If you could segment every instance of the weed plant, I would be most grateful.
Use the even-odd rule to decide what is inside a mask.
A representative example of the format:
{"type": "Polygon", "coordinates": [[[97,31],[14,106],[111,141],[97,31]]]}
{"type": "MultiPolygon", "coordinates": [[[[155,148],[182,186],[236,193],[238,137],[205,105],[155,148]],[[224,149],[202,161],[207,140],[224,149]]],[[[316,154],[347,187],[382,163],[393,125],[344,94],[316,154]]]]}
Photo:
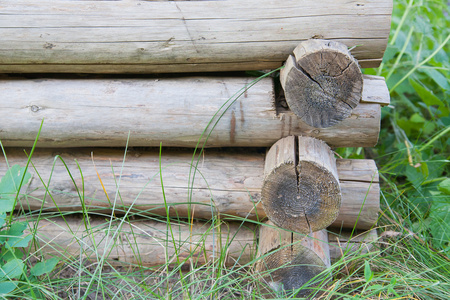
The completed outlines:
{"type": "MultiPolygon", "coordinates": [[[[349,148],[336,150],[340,155],[349,158],[374,158],[378,164],[382,189],[381,197],[382,205],[378,229],[379,239],[373,243],[371,252],[345,253],[331,268],[313,279],[310,290],[313,296],[322,299],[450,299],[450,174],[449,170],[450,148],[450,67],[449,52],[450,29],[449,6],[447,0],[395,0],[389,44],[381,66],[376,69],[366,69],[364,73],[385,76],[391,96],[391,105],[383,108],[380,141],[376,148],[349,148]]],[[[298,291],[288,294],[271,290],[267,284],[260,284],[258,276],[250,266],[257,260],[225,267],[227,246],[235,236],[230,235],[217,251],[218,255],[202,266],[196,264],[197,256],[178,256],[182,244],[190,245],[191,239],[182,240],[174,229],[179,222],[192,227],[192,216],[182,220],[168,216],[158,219],[143,212],[127,210],[108,214],[84,206],[81,211],[52,213],[42,210],[29,212],[24,210],[18,214],[12,212],[29,178],[27,168],[33,168],[31,151],[27,166],[11,166],[0,182],[0,268],[0,297],[7,299],[233,299],[294,298],[298,291]],[[164,223],[164,230],[158,229],[162,236],[158,241],[165,250],[166,263],[150,268],[142,267],[138,241],[142,231],[131,225],[135,219],[164,223]],[[40,222],[62,218],[67,225],[69,216],[77,215],[83,237],[74,232],[71,243],[80,243],[80,253],[72,253],[36,236],[40,222]],[[114,263],[112,249],[121,243],[127,245],[134,253],[134,262],[114,263]],[[48,253],[59,253],[53,259],[48,253]]],[[[189,185],[200,176],[196,168],[204,142],[216,125],[210,122],[193,154],[189,185]]],[[[220,232],[221,219],[213,218],[205,226],[205,235],[196,238],[201,239],[220,232]]],[[[218,110],[217,116],[221,116],[238,96],[252,85],[242,89],[218,110]]],[[[77,186],[80,203],[84,203],[83,184],[77,186]]],[[[125,195],[117,194],[110,204],[115,207],[125,195]]],[[[162,165],[154,181],[160,176],[163,194],[162,165]]],[[[236,221],[244,227],[245,218],[236,221]]],[[[48,183],[41,178],[43,187],[48,187],[48,183]]],[[[51,201],[53,195],[47,190],[47,196],[51,201]]],[[[188,203],[192,196],[192,190],[187,197],[188,203]]],[[[120,191],[120,177],[116,187],[120,191]]],[[[64,157],[55,157],[64,163],[64,157]]],[[[197,253],[206,249],[196,249],[197,253]]]]}

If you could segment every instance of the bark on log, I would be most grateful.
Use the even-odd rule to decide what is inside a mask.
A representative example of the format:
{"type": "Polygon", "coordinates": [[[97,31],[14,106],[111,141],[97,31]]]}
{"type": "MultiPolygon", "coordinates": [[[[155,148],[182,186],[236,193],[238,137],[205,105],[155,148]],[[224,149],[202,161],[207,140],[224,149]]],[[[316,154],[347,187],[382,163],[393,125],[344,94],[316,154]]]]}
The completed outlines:
{"type": "MultiPolygon", "coordinates": [[[[142,220],[135,220],[123,223],[119,235],[115,231],[120,223],[120,219],[115,220],[107,237],[114,242],[112,247],[105,248],[109,224],[105,218],[89,217],[91,231],[86,229],[80,216],[66,216],[64,220],[59,217],[44,219],[30,227],[36,230],[36,249],[48,256],[72,256],[79,257],[81,252],[83,258],[88,257],[93,260],[97,259],[92,243],[96,240],[98,254],[102,255],[105,250],[111,251],[105,258],[112,264],[139,264],[147,266],[160,266],[168,263],[173,266],[177,264],[175,253],[174,244],[166,224],[162,221],[142,220]]],[[[243,265],[257,260],[257,252],[266,253],[276,248],[275,244],[280,242],[283,235],[288,243],[291,233],[283,230],[276,230],[279,235],[273,235],[271,240],[262,238],[265,230],[275,231],[275,229],[263,225],[259,230],[263,233],[259,238],[259,251],[257,246],[258,240],[257,228],[251,224],[229,223],[224,223],[220,226],[213,226],[209,223],[195,222],[192,226],[186,223],[172,222],[172,230],[180,260],[193,259],[187,263],[193,262],[199,264],[207,263],[218,256],[226,246],[227,252],[224,262],[229,266],[237,264],[243,265]]],[[[331,262],[339,260],[344,252],[346,256],[359,254],[372,249],[377,238],[376,229],[366,232],[357,234],[350,240],[350,232],[328,232],[328,237],[331,262]]],[[[297,235],[296,240],[302,240],[301,235],[297,235]]],[[[317,240],[325,240],[324,236],[317,240]]],[[[309,239],[313,244],[315,240],[309,239]]]]}
{"type": "MultiPolygon", "coordinates": [[[[124,210],[143,211],[149,214],[166,215],[159,176],[159,149],[141,149],[129,150],[126,154],[126,160],[123,165],[124,150],[118,149],[78,149],[36,149],[31,160],[33,163],[28,170],[32,175],[31,182],[21,191],[28,196],[21,198],[20,205],[27,210],[36,210],[42,207],[47,210],[55,210],[56,205],[62,210],[81,210],[81,204],[76,187],[80,190],[84,189],[84,201],[90,211],[102,210],[110,211],[115,201],[116,214],[123,214],[124,210]],[[75,182],[73,183],[66,168],[56,155],[63,158],[75,182]],[[37,174],[39,174],[51,193],[53,199],[49,196],[37,174]],[[116,191],[120,181],[120,194],[116,191]]],[[[192,152],[188,150],[162,149],[161,163],[166,200],[171,215],[187,216],[189,211],[196,218],[210,219],[213,213],[229,219],[234,216],[251,219],[264,218],[265,214],[260,201],[264,175],[265,153],[252,148],[244,149],[229,148],[224,150],[206,149],[200,160],[194,182],[189,180],[191,168],[192,152]]],[[[379,207],[379,189],[377,169],[373,160],[355,160],[337,159],[337,169],[343,196],[340,214],[332,226],[351,228],[356,224],[356,228],[365,229],[372,227],[377,222],[379,207]]],[[[6,148],[9,165],[19,164],[24,167],[28,159],[21,149],[6,148]]],[[[3,155],[0,159],[0,174],[6,174],[7,168],[3,155]]]]}
{"type": "Polygon", "coordinates": [[[352,52],[363,67],[377,67],[381,61],[388,41],[393,0],[370,0],[362,2],[351,2],[342,0],[302,1],[286,0],[279,3],[267,0],[245,1],[230,0],[226,1],[117,1],[11,0],[2,2],[0,57],[0,72],[43,73],[65,72],[74,73],[156,73],[274,69],[280,66],[300,41],[319,37],[324,39],[340,41],[349,47],[358,46],[352,52]]]}
{"type": "Polygon", "coordinates": [[[273,227],[273,223],[269,221],[265,225],[260,227],[258,252],[260,259],[256,266],[257,273],[263,273],[263,281],[277,291],[284,290],[287,292],[294,290],[306,285],[306,288],[301,290],[298,296],[307,297],[312,291],[307,289],[317,285],[322,279],[311,280],[331,266],[327,231],[323,230],[311,233],[307,236],[286,231],[273,227]]]}
{"type": "Polygon", "coordinates": [[[43,118],[44,124],[38,143],[39,147],[99,147],[124,146],[130,132],[129,146],[159,146],[161,142],[166,146],[195,147],[200,139],[203,144],[206,136],[201,137],[206,127],[212,133],[207,142],[206,147],[237,146],[265,147],[273,145],[280,138],[291,135],[311,136],[323,140],[332,147],[372,147],[377,143],[380,126],[380,103],[389,102],[389,94],[383,78],[368,75],[364,80],[366,88],[363,93],[362,103],[355,108],[351,116],[332,128],[317,129],[306,124],[290,111],[284,110],[275,104],[272,79],[265,78],[244,93],[235,103],[229,102],[222,108],[227,99],[251,82],[250,78],[185,77],[174,79],[86,79],[60,80],[56,79],[18,80],[0,80],[2,116],[0,120],[0,138],[4,146],[15,147],[30,147],[33,143],[43,118]],[[212,125],[218,121],[217,125],[212,131],[212,125]]]}
{"type": "Polygon", "coordinates": [[[341,202],[341,192],[334,154],[328,146],[322,141],[307,137],[298,137],[290,136],[280,140],[271,147],[266,156],[264,172],[265,177],[261,193],[261,198],[265,213],[274,224],[285,229],[301,233],[315,232],[324,229],[334,222],[339,213],[341,202]]]}
{"type": "Polygon", "coordinates": [[[360,103],[363,86],[363,78],[357,62],[344,44],[332,41],[320,40],[309,40],[301,43],[294,49],[294,56],[290,55],[286,62],[285,66],[280,72],[280,80],[290,109],[302,120],[309,125],[318,128],[324,128],[333,126],[351,115],[352,110],[360,103]]]}

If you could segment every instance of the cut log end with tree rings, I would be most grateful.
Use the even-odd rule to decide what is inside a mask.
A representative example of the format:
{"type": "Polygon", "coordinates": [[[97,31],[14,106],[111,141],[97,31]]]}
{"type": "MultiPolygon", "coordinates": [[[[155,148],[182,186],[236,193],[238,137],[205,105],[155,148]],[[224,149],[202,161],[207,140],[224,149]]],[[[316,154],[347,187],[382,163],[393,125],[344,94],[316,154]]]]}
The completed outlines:
{"type": "Polygon", "coordinates": [[[307,40],[295,48],[294,56],[290,55],[280,73],[280,80],[285,93],[287,104],[292,111],[307,124],[319,128],[324,128],[333,126],[351,115],[352,110],[357,106],[361,99],[363,84],[362,74],[357,61],[353,57],[345,45],[334,41],[318,40],[307,40]]]}
{"type": "Polygon", "coordinates": [[[308,137],[298,137],[298,143],[296,137],[291,136],[281,140],[274,144],[266,155],[265,176],[261,194],[264,210],[269,219],[279,227],[301,233],[310,233],[326,228],[335,220],[339,212],[341,201],[341,193],[337,173],[335,159],[330,149],[324,142],[308,137]]]}
{"type": "MultiPolygon", "coordinates": [[[[288,294],[295,291],[297,296],[306,297],[310,295],[316,285],[324,279],[319,274],[329,275],[325,271],[330,265],[328,238],[326,231],[318,231],[306,237],[302,235],[284,231],[270,226],[261,226],[259,238],[259,254],[260,258],[256,265],[256,271],[262,276],[261,281],[277,292],[283,291],[288,294]],[[302,287],[301,291],[296,291],[302,287]]],[[[272,225],[269,220],[268,225],[272,225]]]]}

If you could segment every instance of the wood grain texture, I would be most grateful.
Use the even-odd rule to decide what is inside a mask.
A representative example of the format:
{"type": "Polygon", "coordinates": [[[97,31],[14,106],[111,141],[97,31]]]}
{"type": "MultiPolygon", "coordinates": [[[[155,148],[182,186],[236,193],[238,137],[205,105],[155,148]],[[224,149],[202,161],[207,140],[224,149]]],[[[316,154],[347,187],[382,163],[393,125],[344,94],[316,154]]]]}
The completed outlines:
{"type": "Polygon", "coordinates": [[[341,193],[334,154],[324,142],[310,137],[297,137],[291,136],[280,140],[271,147],[266,156],[266,162],[264,172],[265,176],[261,194],[261,198],[265,213],[271,221],[279,227],[301,233],[315,232],[324,229],[334,222],[339,213],[341,202],[341,193]]]}
{"type": "Polygon", "coordinates": [[[352,110],[360,103],[363,86],[362,74],[358,64],[344,44],[333,41],[311,39],[300,43],[294,50],[294,56],[290,55],[283,69],[280,70],[280,81],[289,107],[300,119],[309,125],[318,128],[324,128],[333,126],[350,116],[352,110]]]}
{"type": "Polygon", "coordinates": [[[256,251],[255,226],[227,223],[220,226],[213,226],[209,223],[196,222],[193,225],[173,222],[169,231],[166,222],[146,220],[128,222],[114,221],[110,224],[102,218],[90,218],[89,222],[90,226],[86,228],[81,218],[68,217],[58,218],[44,219],[34,224],[37,228],[35,237],[37,242],[36,248],[46,257],[59,256],[63,253],[65,258],[72,257],[76,259],[87,258],[91,261],[97,261],[99,256],[105,256],[105,260],[114,265],[139,265],[151,267],[156,267],[165,265],[174,266],[182,265],[184,269],[194,266],[207,264],[215,260],[226,250],[227,255],[224,259],[223,263],[228,266],[248,263],[254,259],[256,251]]]}
{"type": "MultiPolygon", "coordinates": [[[[330,260],[330,253],[328,243],[328,235],[325,229],[306,235],[297,234],[274,227],[272,223],[269,221],[261,227],[260,225],[258,254],[260,258],[255,268],[258,273],[262,275],[262,281],[277,291],[283,290],[287,292],[300,288],[331,265],[330,260]]],[[[300,291],[299,296],[305,297],[312,292],[307,289],[300,291]]],[[[314,287],[318,282],[307,284],[307,287],[314,287]]]]}
{"type": "Polygon", "coordinates": [[[338,231],[331,229],[328,233],[328,243],[330,251],[330,257],[332,263],[342,258],[343,256],[347,259],[355,256],[372,252],[376,252],[376,245],[378,238],[377,230],[375,229],[370,230],[361,232],[354,231],[352,235],[352,231],[338,231]]]}
{"type": "MultiPolygon", "coordinates": [[[[159,171],[159,149],[139,149],[129,150],[123,164],[124,150],[108,148],[71,148],[67,149],[36,149],[32,158],[33,165],[27,170],[33,175],[30,183],[22,189],[23,196],[18,206],[22,206],[26,210],[36,210],[42,207],[47,211],[54,210],[57,205],[61,210],[81,210],[81,204],[77,189],[81,192],[84,187],[84,202],[90,211],[110,211],[115,202],[116,214],[123,214],[125,210],[130,209],[132,214],[138,210],[151,215],[166,215],[159,171]],[[63,159],[69,170],[68,172],[59,157],[63,159]],[[45,186],[47,186],[52,198],[46,192],[45,186]],[[108,196],[104,194],[102,183],[108,196]],[[74,177],[72,182],[69,172],[74,177]]],[[[206,149],[199,162],[195,179],[191,163],[193,152],[186,149],[163,149],[161,158],[162,178],[170,215],[187,216],[189,211],[196,218],[210,219],[213,213],[225,219],[238,217],[251,219],[264,218],[265,214],[260,201],[264,175],[265,153],[251,149],[228,148],[223,150],[206,149]]],[[[332,226],[353,228],[359,215],[357,227],[363,229],[369,228],[377,222],[379,207],[379,188],[376,165],[371,160],[343,160],[337,159],[338,176],[344,179],[340,182],[343,196],[340,214],[332,226]],[[374,177],[373,184],[369,181],[374,177]]],[[[22,149],[6,148],[9,165],[26,165],[27,157],[22,149]]],[[[3,155],[0,159],[0,176],[8,171],[3,155]]]]}
{"type": "Polygon", "coordinates": [[[240,77],[182,77],[169,79],[73,79],[69,80],[53,79],[5,79],[0,81],[2,116],[0,120],[0,138],[6,147],[27,147],[33,144],[43,118],[45,122],[37,145],[43,147],[99,147],[124,146],[130,132],[129,146],[159,146],[161,142],[166,146],[195,147],[200,139],[202,145],[205,140],[204,130],[208,127],[207,133],[212,132],[206,144],[207,147],[222,146],[270,146],[280,138],[291,135],[311,136],[323,140],[333,147],[373,146],[377,143],[380,126],[380,99],[375,96],[387,89],[384,80],[379,78],[364,80],[375,81],[363,96],[362,103],[355,108],[351,116],[334,127],[319,129],[307,125],[290,111],[279,111],[275,104],[273,82],[267,77],[243,92],[242,87],[250,84],[253,79],[240,77]],[[234,102],[226,102],[236,94],[243,94],[234,102]]]}
{"type": "MultiPolygon", "coordinates": [[[[226,247],[228,251],[224,261],[227,266],[238,264],[242,265],[256,261],[257,257],[274,250],[279,246],[281,241],[290,242],[283,237],[290,239],[292,233],[266,226],[256,227],[248,223],[244,224],[231,222],[224,223],[220,226],[213,226],[209,223],[195,222],[192,227],[187,223],[172,222],[172,231],[176,240],[173,241],[165,223],[160,221],[144,220],[134,220],[120,224],[120,219],[113,221],[108,235],[109,225],[105,218],[90,217],[90,231],[86,229],[80,216],[66,216],[65,221],[61,218],[55,217],[47,219],[43,219],[38,223],[31,223],[36,226],[36,238],[38,249],[47,257],[64,255],[79,258],[88,258],[95,261],[94,239],[96,242],[98,254],[102,255],[105,248],[107,236],[115,245],[105,249],[111,250],[109,254],[105,256],[109,263],[116,265],[140,264],[145,266],[156,267],[167,263],[172,266],[176,265],[175,252],[173,246],[175,244],[181,260],[189,260],[185,267],[191,262],[198,265],[209,263],[226,247]],[[121,225],[121,232],[117,235],[116,230],[121,225]]],[[[376,229],[366,232],[356,233],[350,239],[350,232],[328,231],[328,237],[324,236],[322,232],[313,238],[306,239],[299,234],[293,242],[313,250],[325,266],[340,259],[344,253],[346,257],[372,251],[377,239],[376,229]],[[323,244],[324,239],[328,239],[328,244],[323,244]]]]}
{"type": "Polygon", "coordinates": [[[342,42],[349,47],[357,46],[351,51],[363,67],[375,67],[380,63],[388,41],[392,8],[392,0],[347,1],[343,0],[302,1],[288,0],[277,2],[268,0],[248,1],[229,0],[223,1],[122,1],[8,0],[2,2],[0,57],[0,72],[9,73],[15,72],[124,73],[155,73],[273,69],[280,66],[300,41],[318,37],[342,42]]]}

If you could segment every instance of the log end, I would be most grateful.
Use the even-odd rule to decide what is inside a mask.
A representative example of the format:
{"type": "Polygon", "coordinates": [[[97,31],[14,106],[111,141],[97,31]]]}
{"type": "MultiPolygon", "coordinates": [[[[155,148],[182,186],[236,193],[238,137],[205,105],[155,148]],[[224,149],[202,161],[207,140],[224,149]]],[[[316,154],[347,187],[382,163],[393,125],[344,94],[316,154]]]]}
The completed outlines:
{"type": "Polygon", "coordinates": [[[289,56],[284,69],[281,70],[280,78],[289,108],[301,119],[309,125],[318,128],[324,128],[333,126],[351,115],[352,110],[360,102],[363,88],[363,78],[358,63],[349,52],[346,46],[338,42],[322,40],[308,40],[300,44],[294,51],[295,56],[289,56]]]}
{"type": "Polygon", "coordinates": [[[274,290],[278,292],[281,291],[288,293],[303,287],[295,296],[306,297],[313,291],[311,289],[317,286],[320,281],[310,281],[315,277],[326,269],[324,262],[311,250],[301,245],[297,245],[292,248],[288,247],[280,249],[275,249],[274,253],[268,255],[260,260],[256,268],[258,273],[268,275],[263,277],[263,281],[267,284],[274,290]]]}
{"type": "Polygon", "coordinates": [[[307,297],[312,291],[321,281],[317,276],[321,273],[327,276],[329,275],[324,271],[330,266],[328,240],[327,233],[323,230],[307,236],[301,235],[290,232],[274,227],[272,222],[268,221],[265,225],[260,227],[259,238],[259,259],[255,267],[258,274],[262,276],[261,280],[277,293],[281,291],[287,294],[291,293],[295,290],[301,289],[296,296],[307,297]]]}
{"type": "Polygon", "coordinates": [[[262,201],[264,209],[269,219],[278,226],[286,229],[301,233],[308,233],[317,231],[325,228],[335,220],[339,212],[341,200],[341,194],[339,184],[333,175],[316,163],[308,162],[302,162],[298,167],[292,164],[283,165],[273,170],[265,179],[262,190],[262,201]]]}

